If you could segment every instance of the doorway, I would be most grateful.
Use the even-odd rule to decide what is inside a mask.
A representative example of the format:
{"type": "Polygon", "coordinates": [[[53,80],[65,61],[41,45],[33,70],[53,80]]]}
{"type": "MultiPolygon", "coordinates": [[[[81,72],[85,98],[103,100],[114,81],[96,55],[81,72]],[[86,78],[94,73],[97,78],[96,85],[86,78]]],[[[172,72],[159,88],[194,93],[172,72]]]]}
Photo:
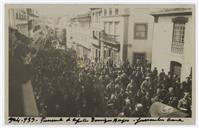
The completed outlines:
{"type": "Polygon", "coordinates": [[[182,65],[178,62],[174,61],[171,61],[170,64],[170,71],[173,76],[174,74],[177,75],[178,78],[180,78],[181,74],[181,69],[182,65]]]}
{"type": "Polygon", "coordinates": [[[133,52],[133,63],[135,64],[137,60],[140,60],[140,62],[144,62],[145,60],[146,54],[144,53],[139,53],[135,52],[134,54],[133,52]]]}

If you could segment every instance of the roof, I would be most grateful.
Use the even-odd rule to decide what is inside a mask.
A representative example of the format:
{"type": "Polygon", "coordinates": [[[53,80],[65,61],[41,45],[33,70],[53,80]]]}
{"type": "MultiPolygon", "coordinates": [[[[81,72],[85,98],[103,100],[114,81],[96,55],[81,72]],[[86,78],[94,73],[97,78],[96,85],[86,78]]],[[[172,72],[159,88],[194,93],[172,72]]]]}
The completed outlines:
{"type": "Polygon", "coordinates": [[[102,10],[102,8],[91,8],[89,9],[93,12],[101,12],[102,10]]]}
{"type": "Polygon", "coordinates": [[[89,13],[80,14],[73,18],[78,18],[76,19],[83,18],[90,18],[90,13],[88,12],[89,13]]]}
{"type": "Polygon", "coordinates": [[[151,15],[155,16],[159,16],[172,15],[177,15],[181,14],[190,15],[192,14],[192,8],[166,8],[168,9],[159,10],[161,11],[152,12],[151,15]]]}
{"type": "Polygon", "coordinates": [[[80,14],[72,18],[71,17],[71,21],[90,21],[91,20],[91,16],[89,12],[88,13],[80,14]]]}
{"type": "Polygon", "coordinates": [[[90,8],[90,10],[101,10],[101,8],[96,8],[98,7],[94,8],[90,8]]]}
{"type": "Polygon", "coordinates": [[[85,48],[89,50],[91,50],[88,46],[84,46],[86,45],[84,44],[77,43],[77,47],[78,46],[85,48]]]}

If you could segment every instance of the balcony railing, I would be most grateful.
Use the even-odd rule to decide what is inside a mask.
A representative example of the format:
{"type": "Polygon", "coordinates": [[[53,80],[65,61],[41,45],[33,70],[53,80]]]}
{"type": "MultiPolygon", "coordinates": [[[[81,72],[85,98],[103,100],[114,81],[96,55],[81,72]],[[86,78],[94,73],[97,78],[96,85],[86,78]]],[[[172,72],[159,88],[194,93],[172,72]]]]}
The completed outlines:
{"type": "Polygon", "coordinates": [[[119,43],[119,35],[113,35],[105,33],[102,33],[102,40],[112,43],[116,44],[119,43]]]}
{"type": "Polygon", "coordinates": [[[184,47],[184,43],[173,42],[171,48],[171,52],[179,54],[182,54],[183,52],[184,47]]]}

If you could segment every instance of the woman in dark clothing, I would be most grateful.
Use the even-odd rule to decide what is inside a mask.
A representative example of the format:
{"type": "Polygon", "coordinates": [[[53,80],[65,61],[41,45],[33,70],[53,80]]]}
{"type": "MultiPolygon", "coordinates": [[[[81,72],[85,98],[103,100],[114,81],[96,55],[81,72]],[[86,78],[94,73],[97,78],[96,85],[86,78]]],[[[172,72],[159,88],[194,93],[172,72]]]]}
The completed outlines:
{"type": "Polygon", "coordinates": [[[24,116],[23,100],[22,89],[22,84],[30,80],[31,76],[29,65],[27,65],[25,64],[25,60],[27,56],[28,52],[28,47],[24,44],[18,44],[16,48],[13,56],[11,55],[10,54],[9,63],[9,116],[24,116]]]}

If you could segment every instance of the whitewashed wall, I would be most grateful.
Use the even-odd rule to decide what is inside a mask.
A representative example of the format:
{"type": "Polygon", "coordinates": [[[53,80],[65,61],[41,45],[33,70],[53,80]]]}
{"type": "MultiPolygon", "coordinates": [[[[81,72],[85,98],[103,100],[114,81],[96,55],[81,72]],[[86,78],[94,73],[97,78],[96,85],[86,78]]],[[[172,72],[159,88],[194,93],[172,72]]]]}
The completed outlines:
{"type": "Polygon", "coordinates": [[[176,61],[182,64],[181,71],[181,81],[185,80],[186,78],[190,73],[191,66],[192,67],[193,67],[195,55],[194,53],[195,49],[194,44],[194,25],[190,16],[187,18],[189,18],[188,23],[185,24],[185,33],[184,46],[184,50],[183,54],[179,54],[173,53],[171,51],[172,40],[173,30],[173,25],[172,18],[175,18],[172,16],[168,16],[166,17],[159,17],[158,23],[155,23],[154,26],[154,35],[152,53],[152,68],[157,67],[158,70],[164,69],[166,73],[169,71],[170,71],[170,62],[172,61],[176,61]]]}
{"type": "Polygon", "coordinates": [[[146,59],[147,59],[151,62],[152,47],[153,33],[153,16],[150,15],[151,10],[149,9],[144,9],[140,8],[142,9],[131,9],[130,12],[129,20],[128,35],[128,59],[131,64],[133,60],[133,53],[136,52],[142,52],[146,53],[146,59]],[[134,28],[135,23],[146,23],[148,24],[147,39],[145,40],[134,39],[134,28]]]}

